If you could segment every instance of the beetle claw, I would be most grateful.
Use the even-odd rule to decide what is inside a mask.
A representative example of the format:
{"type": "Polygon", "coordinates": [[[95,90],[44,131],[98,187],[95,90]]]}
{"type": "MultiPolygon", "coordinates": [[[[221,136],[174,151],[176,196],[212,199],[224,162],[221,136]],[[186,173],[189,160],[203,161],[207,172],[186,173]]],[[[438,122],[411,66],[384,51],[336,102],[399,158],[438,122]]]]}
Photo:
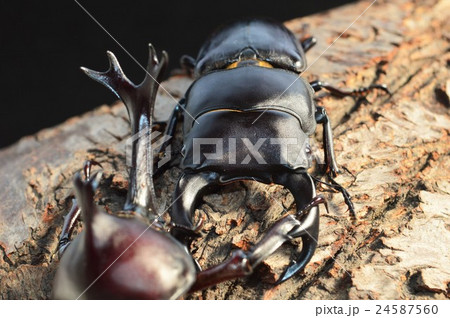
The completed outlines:
{"type": "Polygon", "coordinates": [[[392,92],[389,89],[386,84],[374,84],[376,85],[372,85],[368,88],[371,89],[378,89],[382,90],[391,96],[392,96],[392,92]]]}
{"type": "Polygon", "coordinates": [[[86,181],[87,180],[89,180],[91,176],[91,172],[92,166],[98,166],[101,168],[103,168],[101,164],[94,160],[86,160],[83,166],[83,169],[86,181]]]}

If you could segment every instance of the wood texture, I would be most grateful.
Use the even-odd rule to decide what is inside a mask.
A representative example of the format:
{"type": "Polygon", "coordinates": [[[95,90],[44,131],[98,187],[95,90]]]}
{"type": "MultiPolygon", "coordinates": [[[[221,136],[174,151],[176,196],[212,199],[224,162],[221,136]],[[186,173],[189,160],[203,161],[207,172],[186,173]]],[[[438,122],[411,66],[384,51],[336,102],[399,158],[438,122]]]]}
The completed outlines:
{"type": "MultiPolygon", "coordinates": [[[[338,99],[325,93],[318,94],[318,104],[326,107],[334,128],[336,154],[339,165],[344,168],[338,179],[353,196],[358,218],[357,223],[352,223],[340,195],[323,189],[330,202],[330,211],[321,210],[321,223],[319,246],[311,262],[301,274],[279,286],[272,284],[299,248],[298,243],[287,244],[265,262],[248,278],[223,283],[209,289],[186,297],[196,299],[449,299],[450,227],[449,139],[450,53],[450,2],[443,0],[396,0],[375,2],[358,20],[353,22],[372,2],[363,1],[319,14],[286,22],[287,26],[300,38],[310,35],[317,36],[319,43],[307,55],[310,66],[303,76],[310,80],[319,79],[328,81],[342,88],[355,88],[376,83],[387,83],[393,96],[378,92],[371,93],[365,100],[350,98],[338,99]]],[[[54,254],[64,217],[68,210],[72,193],[72,178],[88,157],[101,162],[105,173],[97,201],[114,214],[124,203],[127,184],[125,144],[129,131],[125,108],[120,102],[110,107],[105,106],[29,137],[0,152],[1,191],[0,198],[0,299],[45,299],[50,298],[52,279],[59,262],[54,254]]],[[[253,182],[244,182],[224,187],[219,193],[206,196],[197,216],[206,215],[203,237],[192,244],[193,253],[203,267],[223,261],[234,248],[248,248],[286,211],[294,210],[292,195],[279,186],[267,186],[253,182]]],[[[157,182],[158,192],[166,207],[170,204],[172,190],[180,171],[174,167],[157,182]]],[[[176,75],[162,85],[176,97],[181,97],[192,80],[187,77],[176,75]]],[[[174,105],[170,97],[162,91],[157,98],[157,119],[165,119],[174,105]]],[[[315,144],[319,162],[322,148],[319,131],[315,144]]],[[[92,89],[102,89],[93,82],[92,89]]]]}

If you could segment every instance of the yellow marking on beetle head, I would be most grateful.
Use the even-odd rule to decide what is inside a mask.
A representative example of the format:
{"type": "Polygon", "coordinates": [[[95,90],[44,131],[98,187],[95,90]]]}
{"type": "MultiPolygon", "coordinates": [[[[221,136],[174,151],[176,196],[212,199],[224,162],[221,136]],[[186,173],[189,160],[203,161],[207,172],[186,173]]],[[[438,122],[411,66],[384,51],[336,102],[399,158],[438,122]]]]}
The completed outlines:
{"type": "Polygon", "coordinates": [[[233,63],[227,66],[226,69],[233,69],[242,66],[249,65],[262,67],[267,68],[273,68],[273,66],[269,63],[268,62],[256,59],[243,59],[245,60],[240,60],[233,63]]]}

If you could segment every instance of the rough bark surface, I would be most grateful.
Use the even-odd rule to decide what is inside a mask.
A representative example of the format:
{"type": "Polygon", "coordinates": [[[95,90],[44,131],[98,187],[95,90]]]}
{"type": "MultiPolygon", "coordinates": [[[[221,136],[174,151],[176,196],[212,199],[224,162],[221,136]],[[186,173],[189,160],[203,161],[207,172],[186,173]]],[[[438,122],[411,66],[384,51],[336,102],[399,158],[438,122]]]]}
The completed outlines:
{"type": "MultiPolygon", "coordinates": [[[[449,299],[450,268],[450,237],[449,128],[450,2],[443,0],[408,0],[380,1],[375,3],[328,49],[333,42],[372,2],[363,1],[309,17],[290,21],[285,24],[300,38],[310,35],[316,36],[320,42],[307,55],[310,66],[303,76],[311,80],[320,78],[343,88],[354,88],[375,83],[386,83],[392,92],[391,96],[378,91],[370,94],[366,100],[351,98],[338,99],[325,93],[318,94],[318,104],[325,106],[334,126],[335,146],[338,162],[343,170],[338,179],[353,196],[358,218],[353,224],[340,194],[323,189],[330,203],[330,211],[321,210],[319,246],[312,260],[302,273],[278,286],[272,285],[285,266],[301,247],[297,242],[287,244],[257,268],[256,273],[247,278],[224,283],[186,297],[195,299],[449,299]]],[[[51,297],[52,281],[58,262],[55,252],[64,216],[68,211],[72,195],[72,179],[85,159],[95,159],[103,165],[105,172],[97,201],[112,213],[119,211],[124,202],[127,185],[125,143],[129,130],[125,107],[119,102],[111,107],[105,106],[29,137],[0,152],[1,191],[0,198],[0,299],[47,299],[51,297]]],[[[253,182],[242,182],[222,188],[219,193],[206,196],[197,215],[206,215],[203,237],[192,244],[193,254],[204,268],[223,261],[234,248],[249,248],[286,211],[294,211],[293,197],[280,186],[268,186],[253,182]]],[[[174,167],[157,182],[158,192],[167,207],[170,203],[172,191],[180,171],[174,167]]],[[[176,76],[163,84],[174,97],[181,97],[191,81],[187,76],[176,76]]],[[[157,102],[157,118],[165,119],[175,104],[166,93],[160,91],[157,102]]],[[[320,135],[318,131],[315,144],[320,158],[320,135]]]]}

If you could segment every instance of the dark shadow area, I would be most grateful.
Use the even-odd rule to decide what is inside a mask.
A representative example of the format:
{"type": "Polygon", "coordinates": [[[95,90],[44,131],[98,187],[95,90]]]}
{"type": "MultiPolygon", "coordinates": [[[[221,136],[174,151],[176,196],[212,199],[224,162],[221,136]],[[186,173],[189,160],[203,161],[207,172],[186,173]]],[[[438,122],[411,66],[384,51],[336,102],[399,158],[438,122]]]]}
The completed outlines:
{"type": "Polygon", "coordinates": [[[91,81],[79,70],[80,65],[99,70],[106,69],[108,65],[106,50],[113,51],[132,80],[138,82],[144,77],[144,72],[107,33],[108,32],[140,63],[146,64],[147,52],[147,43],[152,42],[159,52],[162,48],[170,53],[170,69],[178,68],[180,55],[187,54],[194,56],[207,35],[219,25],[240,17],[255,16],[269,17],[283,21],[307,15],[351,2],[347,0],[305,1],[236,1],[197,3],[193,4],[187,1],[93,1],[79,0],[80,4],[105,28],[106,32],[74,1],[1,1],[0,37],[1,57],[0,69],[1,75],[0,83],[2,95],[0,111],[0,148],[17,141],[21,136],[32,134],[43,128],[53,126],[75,115],[81,114],[102,104],[111,104],[116,98],[110,92],[91,81]]]}

